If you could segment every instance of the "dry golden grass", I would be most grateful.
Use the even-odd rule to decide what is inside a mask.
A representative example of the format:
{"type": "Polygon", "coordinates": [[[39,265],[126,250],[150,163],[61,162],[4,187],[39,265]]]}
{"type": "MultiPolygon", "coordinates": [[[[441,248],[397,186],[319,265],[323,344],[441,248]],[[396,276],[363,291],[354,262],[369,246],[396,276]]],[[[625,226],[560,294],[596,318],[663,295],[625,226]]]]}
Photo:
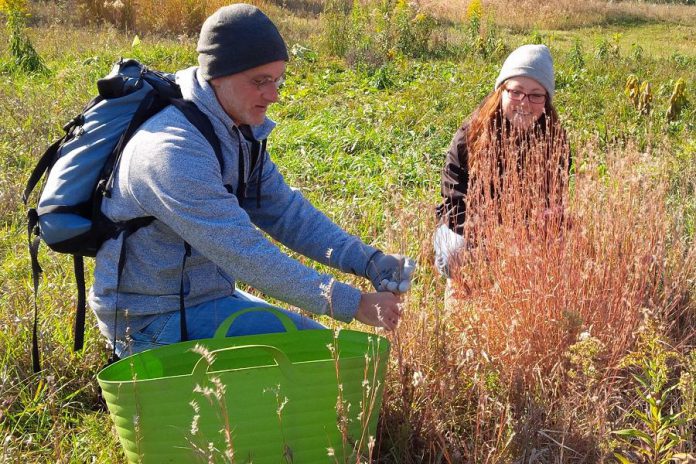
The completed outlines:
{"type": "MultiPolygon", "coordinates": [[[[635,150],[624,151],[619,155],[610,154],[605,162],[593,151],[583,150],[575,162],[578,169],[571,198],[563,200],[545,195],[558,189],[544,187],[544,183],[559,184],[542,155],[532,153],[527,157],[524,175],[515,175],[515,169],[505,169],[509,173],[500,182],[496,164],[481,173],[481,187],[472,186],[467,207],[473,238],[472,252],[460,254],[463,263],[452,272],[455,291],[460,296],[457,323],[469,339],[478,341],[480,349],[501,362],[501,368],[509,377],[531,381],[537,373],[549,375],[563,359],[563,353],[585,332],[599,339],[605,346],[606,367],[611,368],[628,352],[635,340],[635,332],[646,316],[659,309],[666,320],[673,320],[670,313],[676,301],[663,285],[670,272],[667,245],[679,250],[680,238],[670,227],[670,213],[665,209],[668,180],[665,171],[635,150]],[[567,205],[563,214],[548,208],[548,203],[567,205]],[[496,197],[491,199],[490,189],[496,189],[496,197]],[[466,309],[473,305],[477,310],[466,309]]],[[[694,255],[688,259],[691,269],[685,275],[693,275],[694,255]]],[[[514,158],[503,163],[512,167],[518,162],[514,158]]],[[[558,160],[552,160],[550,166],[558,166],[558,160]]]]}
{"type": "MultiPolygon", "coordinates": [[[[37,21],[45,24],[70,22],[82,25],[91,24],[111,23],[122,30],[139,35],[154,34],[184,38],[196,37],[205,18],[221,7],[231,3],[224,0],[208,0],[204,2],[198,2],[187,0],[166,0],[159,2],[148,0],[120,0],[113,2],[104,2],[100,0],[68,0],[64,2],[32,5],[32,9],[37,21]]],[[[318,31],[319,13],[322,7],[321,2],[300,0],[282,2],[271,0],[249,0],[245,2],[258,6],[273,20],[289,43],[303,41],[318,31]]]]}
{"type": "MultiPolygon", "coordinates": [[[[538,2],[531,0],[483,0],[483,15],[497,25],[515,31],[526,32],[534,28],[560,30],[617,24],[664,22],[692,26],[696,25],[696,6],[668,4],[654,4],[634,1],[616,2],[601,0],[552,0],[548,2],[538,2]]],[[[159,2],[148,0],[120,0],[113,2],[104,2],[100,0],[67,0],[60,2],[48,2],[32,3],[31,8],[36,20],[45,23],[85,22],[100,23],[105,20],[125,30],[141,34],[151,33],[195,36],[205,18],[218,8],[230,3],[224,0],[208,0],[204,2],[193,2],[189,0],[166,0],[159,2]]],[[[321,32],[322,26],[320,18],[327,0],[246,0],[261,8],[270,16],[290,43],[305,42],[312,36],[321,32]]],[[[466,12],[471,0],[417,0],[418,7],[443,22],[457,24],[467,20],[466,12]]],[[[366,4],[375,0],[360,0],[366,4]]]]}
{"type": "MultiPolygon", "coordinates": [[[[543,2],[532,0],[483,0],[484,14],[488,15],[498,25],[515,30],[528,30],[535,27],[545,29],[565,29],[617,23],[661,21],[684,24],[696,25],[696,7],[692,6],[668,4],[655,4],[629,1],[625,2],[611,2],[603,0],[554,0],[543,2]]],[[[466,10],[470,0],[453,0],[446,2],[438,0],[419,0],[422,7],[438,18],[459,22],[465,19],[466,10]]]]}

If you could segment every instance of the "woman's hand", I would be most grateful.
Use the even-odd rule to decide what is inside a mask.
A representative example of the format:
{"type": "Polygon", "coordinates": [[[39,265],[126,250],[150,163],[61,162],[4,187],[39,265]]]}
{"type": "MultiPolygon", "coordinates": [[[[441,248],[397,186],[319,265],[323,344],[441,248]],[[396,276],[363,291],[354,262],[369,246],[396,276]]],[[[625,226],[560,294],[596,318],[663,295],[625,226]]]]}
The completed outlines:
{"type": "Polygon", "coordinates": [[[396,328],[402,315],[401,302],[401,297],[390,292],[378,292],[374,293],[364,293],[363,292],[355,319],[365,324],[386,329],[390,331],[396,328]]]}

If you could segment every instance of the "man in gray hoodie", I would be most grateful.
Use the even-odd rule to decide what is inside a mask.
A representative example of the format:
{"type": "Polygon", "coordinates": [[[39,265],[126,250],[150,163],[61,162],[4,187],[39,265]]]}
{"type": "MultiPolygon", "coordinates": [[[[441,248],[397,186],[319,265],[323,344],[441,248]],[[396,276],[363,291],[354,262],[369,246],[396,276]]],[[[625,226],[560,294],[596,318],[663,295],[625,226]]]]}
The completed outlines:
{"type": "MultiPolygon", "coordinates": [[[[223,172],[211,145],[177,108],[169,106],[143,124],[125,148],[117,168],[111,197],[103,200],[102,211],[112,221],[124,221],[139,217],[155,217],[153,222],[124,239],[124,234],[105,242],[96,256],[94,284],[88,297],[103,334],[115,344],[116,353],[121,356],[181,340],[181,314],[185,314],[185,334],[188,339],[210,338],[221,321],[243,308],[267,304],[235,287],[237,279],[275,298],[308,311],[346,322],[353,320],[392,331],[401,317],[400,294],[409,289],[414,264],[403,256],[385,254],[342,230],[286,183],[266,150],[266,141],[275,124],[265,116],[269,105],[277,101],[288,58],[286,46],[275,25],[258,8],[241,3],[221,8],[204,22],[198,44],[199,65],[175,74],[184,98],[195,103],[210,121],[221,145],[224,164],[223,172]],[[298,262],[269,241],[262,231],[296,252],[342,271],[369,278],[378,292],[364,293],[298,262]]],[[[270,313],[254,312],[238,317],[227,335],[238,335],[283,331],[282,325],[270,313]]],[[[323,327],[310,319],[288,312],[300,329],[323,327]]]]}

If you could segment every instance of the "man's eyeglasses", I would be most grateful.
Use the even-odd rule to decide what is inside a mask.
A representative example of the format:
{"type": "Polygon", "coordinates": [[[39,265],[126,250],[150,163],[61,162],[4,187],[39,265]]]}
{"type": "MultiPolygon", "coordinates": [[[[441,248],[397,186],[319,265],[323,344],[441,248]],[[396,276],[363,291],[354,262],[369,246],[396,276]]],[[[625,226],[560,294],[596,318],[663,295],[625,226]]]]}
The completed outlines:
{"type": "Polygon", "coordinates": [[[252,84],[256,86],[259,91],[263,91],[270,90],[271,87],[275,87],[275,90],[279,90],[283,85],[285,81],[285,75],[281,75],[281,76],[275,79],[269,76],[261,78],[251,80],[252,84]]]}
{"type": "Polygon", "coordinates": [[[530,103],[539,104],[545,103],[546,99],[546,94],[533,93],[529,94],[518,90],[509,89],[505,88],[506,91],[511,100],[518,101],[522,101],[526,96],[530,103]]]}

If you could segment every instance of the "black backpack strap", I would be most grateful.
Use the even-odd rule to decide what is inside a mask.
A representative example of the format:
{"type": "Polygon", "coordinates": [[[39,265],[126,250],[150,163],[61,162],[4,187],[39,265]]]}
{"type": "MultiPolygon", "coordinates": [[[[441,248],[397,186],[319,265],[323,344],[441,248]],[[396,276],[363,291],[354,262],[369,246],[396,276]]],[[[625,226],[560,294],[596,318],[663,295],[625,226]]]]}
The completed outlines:
{"type": "Polygon", "coordinates": [[[114,330],[112,344],[113,351],[110,359],[120,359],[116,353],[116,338],[118,319],[118,296],[120,292],[121,278],[126,262],[126,242],[127,238],[139,229],[148,225],[156,218],[149,216],[147,217],[141,217],[132,219],[125,222],[116,224],[120,233],[123,233],[123,238],[117,266],[116,302],[114,312],[114,330]]]}
{"type": "Polygon", "coordinates": [[[140,103],[131,120],[119,139],[112,152],[105,163],[100,176],[100,185],[98,186],[103,195],[109,196],[113,186],[115,168],[120,161],[120,158],[124,148],[141,125],[148,119],[168,105],[168,101],[160,97],[156,91],[152,89],[143,99],[140,103]]]}
{"type": "Polygon", "coordinates": [[[116,341],[118,325],[118,297],[120,293],[121,277],[125,266],[126,256],[126,240],[131,232],[127,229],[123,231],[124,236],[121,245],[117,267],[116,299],[114,309],[113,339],[112,340],[112,357],[117,359],[116,346],[116,341]]]}
{"type": "Polygon", "coordinates": [[[191,101],[183,99],[171,99],[172,105],[182,112],[187,119],[206,139],[212,147],[219,162],[221,173],[224,171],[224,161],[220,141],[214,131],[212,124],[207,116],[191,101]]]}
{"type": "Polygon", "coordinates": [[[188,341],[188,335],[186,317],[185,303],[184,292],[184,276],[185,266],[187,258],[191,256],[191,247],[188,242],[184,242],[184,246],[185,250],[182,262],[180,285],[179,294],[179,301],[180,305],[179,309],[180,315],[180,326],[181,336],[180,334],[181,341],[188,341]]]}
{"type": "Polygon", "coordinates": [[[227,190],[231,192],[236,195],[241,204],[241,200],[246,198],[247,188],[245,178],[245,166],[243,152],[241,131],[238,134],[238,176],[238,182],[237,189],[236,193],[232,192],[231,185],[227,190]]]}
{"type": "Polygon", "coordinates": [[[86,310],[86,288],[84,270],[84,258],[79,255],[73,255],[74,271],[77,287],[77,306],[74,327],[74,342],[73,351],[79,351],[83,348],[84,344],[85,316],[86,310]]]}
{"type": "Polygon", "coordinates": [[[35,209],[31,208],[28,212],[28,243],[30,254],[32,269],[32,275],[34,295],[34,318],[32,336],[32,360],[33,370],[36,374],[41,370],[40,365],[40,355],[38,347],[38,306],[37,302],[39,282],[42,271],[38,261],[38,251],[40,243],[40,238],[37,233],[38,215],[35,209]]]}
{"type": "MultiPolygon", "coordinates": [[[[267,147],[267,138],[260,141],[256,139],[249,125],[240,125],[238,127],[239,131],[247,141],[251,142],[251,171],[256,170],[256,207],[261,208],[261,195],[262,183],[264,164],[264,160],[267,147]]],[[[241,189],[243,189],[243,197],[246,198],[246,185],[241,184],[241,189]]],[[[242,162],[243,158],[240,154],[240,172],[244,172],[242,162]]],[[[242,154],[241,139],[240,139],[239,153],[242,154]]]]}
{"type": "Polygon", "coordinates": [[[264,161],[267,144],[267,139],[263,139],[259,151],[259,156],[258,160],[259,164],[257,178],[257,189],[256,193],[257,199],[257,208],[261,208],[261,195],[262,191],[261,189],[263,173],[264,165],[264,161]]]}
{"type": "MultiPolygon", "coordinates": [[[[221,175],[224,171],[224,160],[220,141],[214,131],[212,124],[207,116],[191,101],[183,99],[171,99],[171,102],[204,137],[212,147],[219,163],[221,175]]],[[[188,339],[184,292],[184,276],[185,266],[187,258],[191,256],[191,247],[189,243],[184,242],[185,251],[182,262],[179,297],[180,301],[180,319],[181,341],[187,341],[188,339]]],[[[234,194],[232,187],[229,184],[224,186],[229,192],[234,194]]]]}
{"type": "MultiPolygon", "coordinates": [[[[116,353],[116,336],[118,320],[118,296],[120,292],[121,277],[126,264],[126,242],[127,238],[140,228],[149,224],[156,218],[152,217],[143,217],[133,219],[124,224],[122,228],[124,234],[117,267],[117,283],[116,296],[117,300],[114,312],[114,337],[112,341],[112,345],[113,351],[111,359],[119,359],[116,353]]],[[[187,258],[191,256],[191,245],[184,241],[185,252],[183,257],[180,281],[179,297],[180,303],[179,305],[180,319],[181,341],[188,341],[188,334],[185,313],[184,282],[184,271],[187,258]]]]}
{"type": "MultiPolygon", "coordinates": [[[[38,222],[39,216],[36,208],[32,208],[27,211],[28,241],[32,271],[32,276],[34,295],[34,317],[32,333],[32,364],[33,370],[36,374],[41,371],[40,360],[40,353],[38,345],[38,290],[40,278],[42,270],[38,261],[38,253],[41,241],[38,228],[38,222]]],[[[44,174],[48,171],[55,161],[58,155],[58,151],[62,145],[70,136],[70,130],[74,124],[69,124],[65,126],[66,135],[58,139],[46,149],[35,166],[28,180],[22,195],[22,201],[26,205],[32,192],[44,174]]],[[[80,300],[78,295],[78,316],[79,312],[80,300]]],[[[82,276],[82,283],[84,287],[84,276],[82,276]]],[[[84,316],[81,325],[84,327],[84,316]]],[[[84,306],[84,297],[82,305],[84,306]]],[[[82,314],[84,315],[84,308],[82,314]]]]}

